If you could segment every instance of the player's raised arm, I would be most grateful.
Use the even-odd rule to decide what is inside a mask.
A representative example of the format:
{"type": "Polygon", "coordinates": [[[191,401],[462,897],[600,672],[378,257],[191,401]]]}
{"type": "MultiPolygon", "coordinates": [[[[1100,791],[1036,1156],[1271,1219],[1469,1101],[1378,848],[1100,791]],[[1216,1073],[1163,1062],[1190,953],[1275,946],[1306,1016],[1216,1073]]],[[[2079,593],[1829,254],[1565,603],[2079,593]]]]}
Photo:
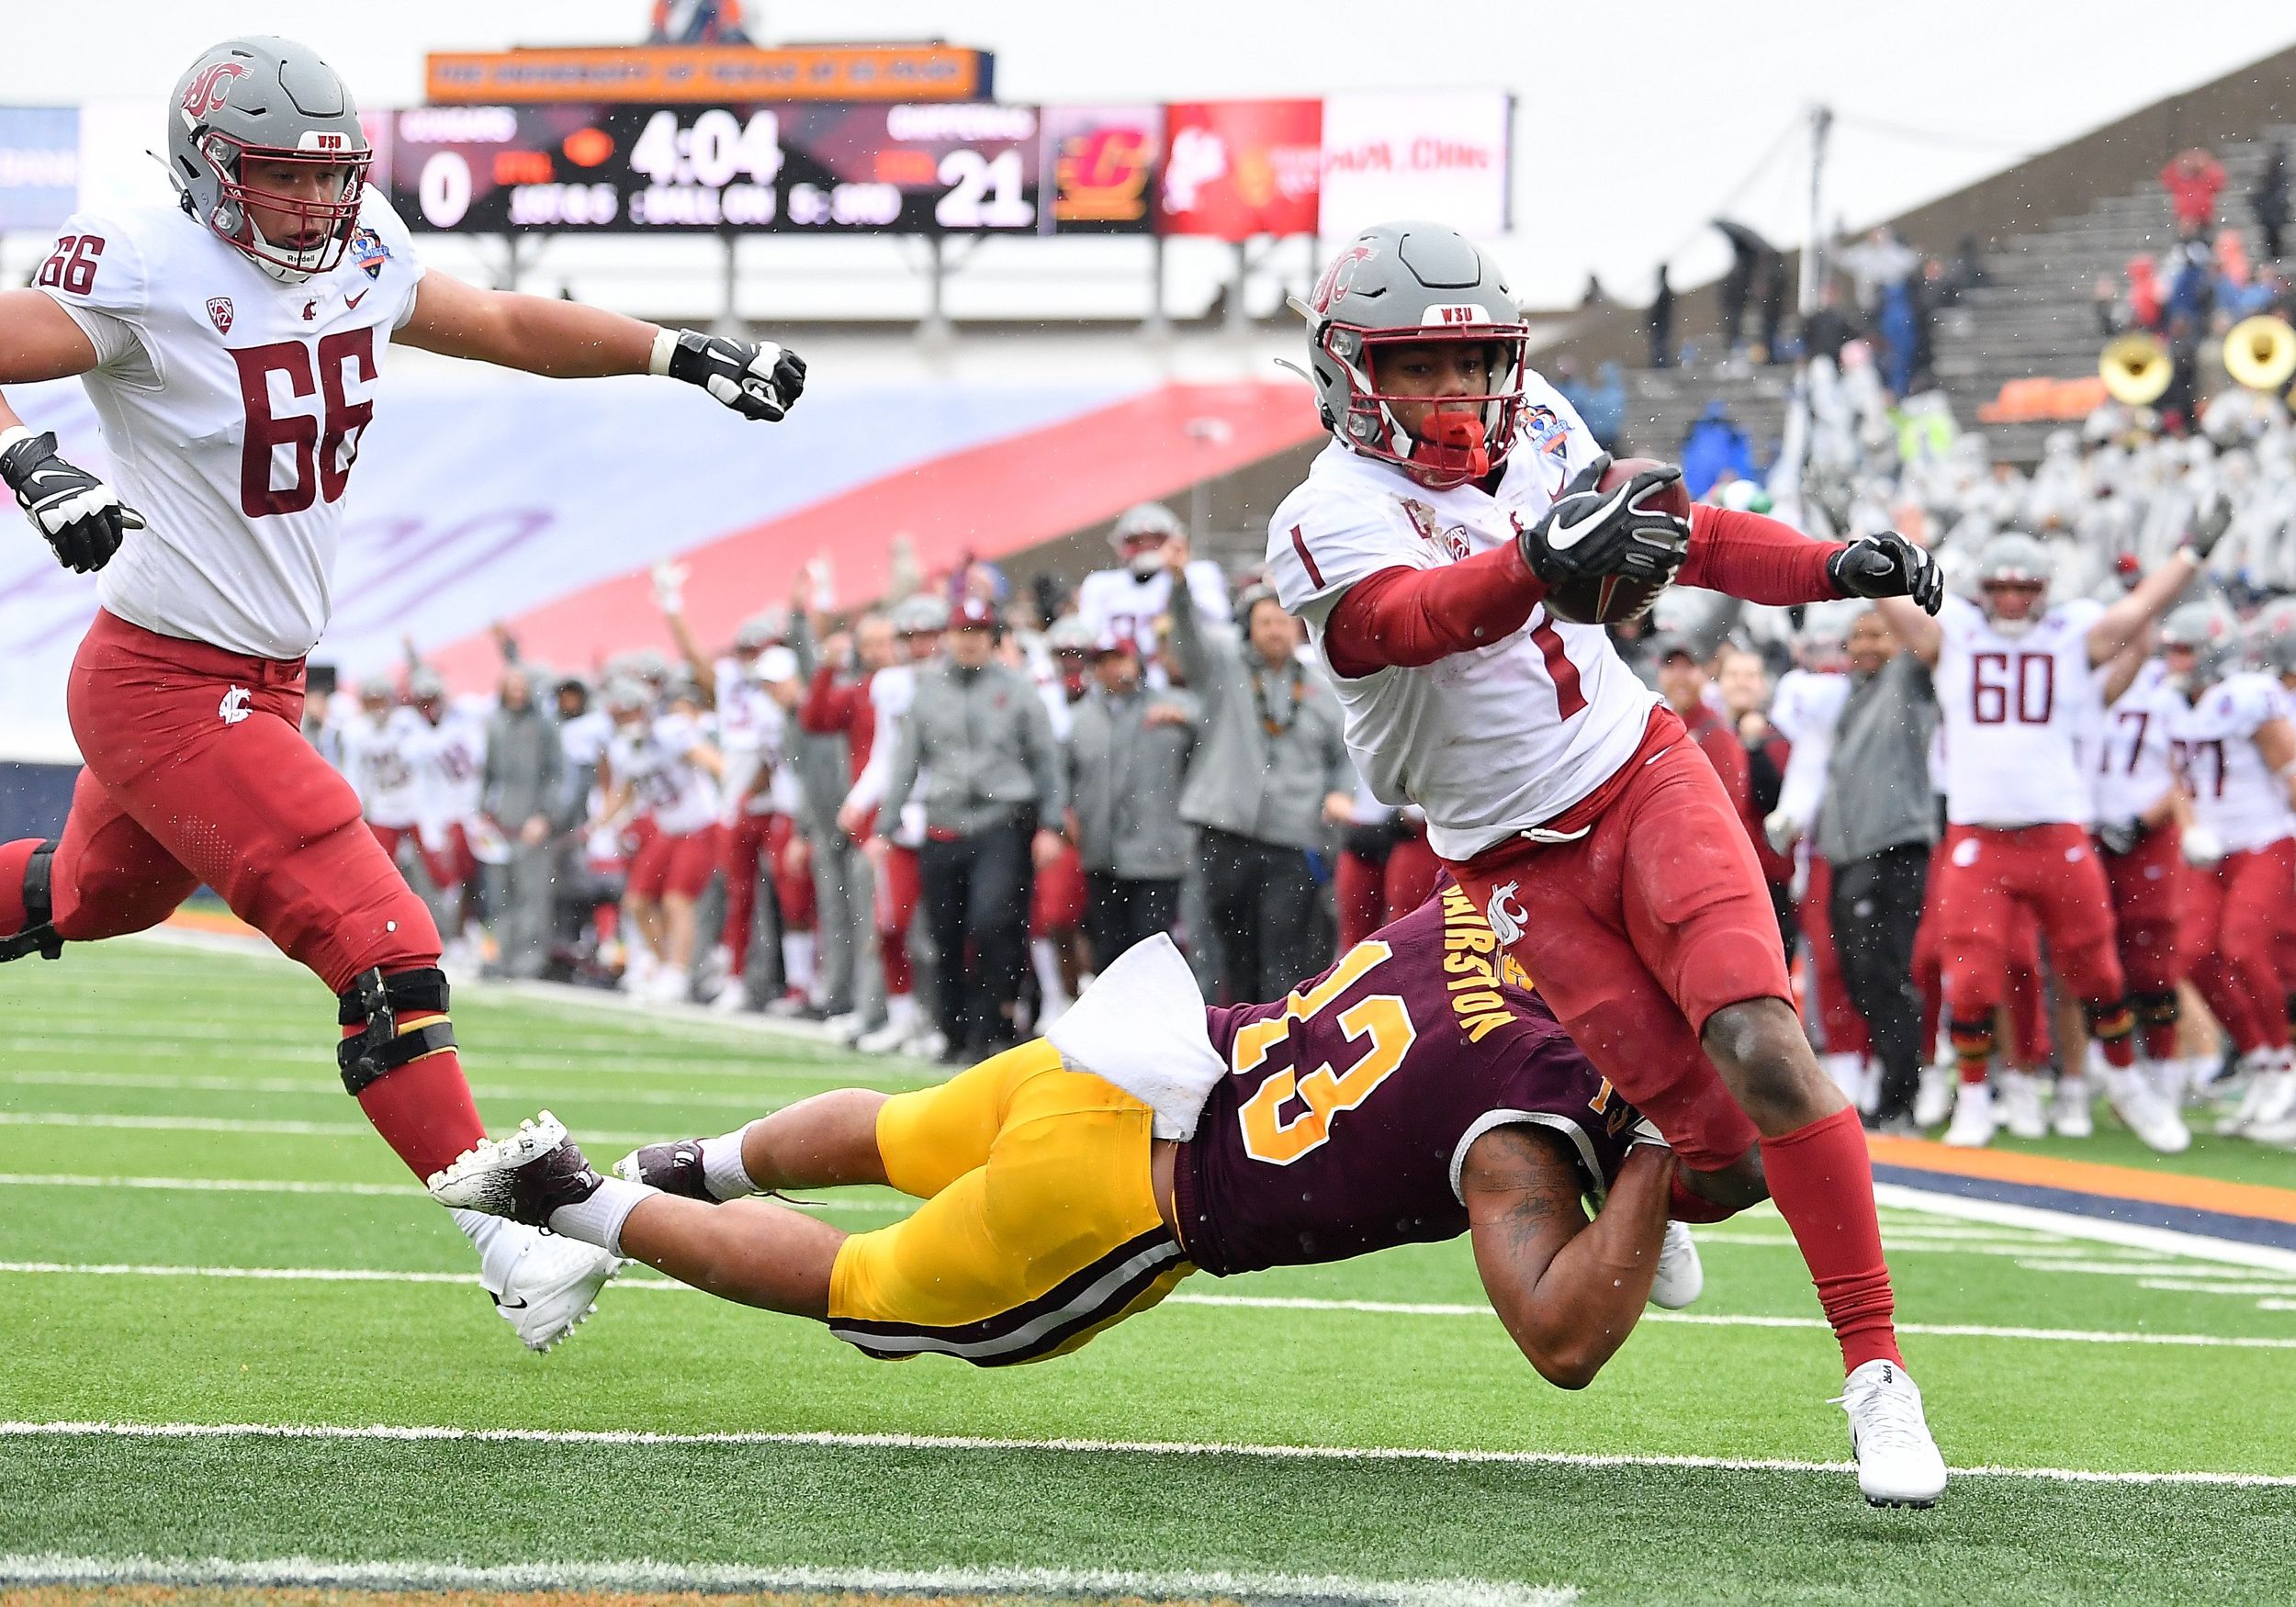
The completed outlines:
{"type": "Polygon", "coordinates": [[[2144,576],[2138,585],[2107,609],[2087,634],[2091,666],[2102,666],[2131,646],[2182,594],[2230,526],[2230,503],[2220,500],[2188,530],[2183,542],[2167,560],[2144,576]]]}
{"type": "Polygon", "coordinates": [[[805,365],[799,355],[778,345],[665,329],[608,310],[560,299],[478,288],[433,270],[422,274],[411,315],[392,339],[421,349],[554,377],[590,377],[647,374],[666,376],[701,387],[722,404],[751,420],[779,421],[805,388],[805,365]]]}
{"type": "Polygon", "coordinates": [[[1629,1335],[1651,1293],[1666,1226],[1675,1158],[1661,1146],[1639,1145],[1628,1154],[1596,1219],[1589,1224],[1580,1202],[1583,1181],[1566,1146],[1552,1131],[1517,1124],[1486,1131],[1469,1149],[1459,1178],[1479,1273],[1500,1320],[1540,1375],[1561,1388],[1585,1388],[1629,1335]]]}
{"type": "MultiPolygon", "coordinates": [[[[110,486],[57,455],[54,434],[31,432],[0,397],[0,477],[64,567],[81,574],[101,569],[118,549],[126,531],[143,528],[142,515],[125,506],[110,486]]],[[[78,376],[96,367],[100,356],[89,336],[58,301],[39,290],[24,289],[0,293],[0,385],[30,383],[78,376]]]]}

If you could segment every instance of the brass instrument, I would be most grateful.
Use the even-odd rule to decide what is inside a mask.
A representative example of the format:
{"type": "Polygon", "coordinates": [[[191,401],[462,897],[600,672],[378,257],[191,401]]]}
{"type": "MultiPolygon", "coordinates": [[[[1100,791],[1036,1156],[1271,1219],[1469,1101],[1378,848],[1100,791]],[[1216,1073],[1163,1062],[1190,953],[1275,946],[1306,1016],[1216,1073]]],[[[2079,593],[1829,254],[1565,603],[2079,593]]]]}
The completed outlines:
{"type": "Polygon", "coordinates": [[[2130,407],[2150,406],[2167,391],[2172,380],[2173,365],[2166,343],[2151,333],[2133,332],[2116,338],[2105,346],[2099,360],[2099,374],[2109,393],[2117,400],[2130,407]]]}
{"type": "Polygon", "coordinates": [[[2228,332],[2223,341],[2223,362],[2228,375],[2238,384],[2252,390],[2267,393],[2279,393],[2296,375],[2296,331],[2287,320],[2268,315],[2256,315],[2241,321],[2228,332]]]}

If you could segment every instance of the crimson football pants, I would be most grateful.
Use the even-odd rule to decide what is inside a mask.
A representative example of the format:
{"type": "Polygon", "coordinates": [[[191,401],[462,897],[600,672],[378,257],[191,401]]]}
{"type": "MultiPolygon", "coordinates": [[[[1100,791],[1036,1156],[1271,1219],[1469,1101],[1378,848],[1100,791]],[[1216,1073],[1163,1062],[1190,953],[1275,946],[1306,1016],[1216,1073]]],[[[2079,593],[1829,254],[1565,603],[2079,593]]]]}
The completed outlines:
{"type": "Polygon", "coordinates": [[[2192,870],[2187,883],[2185,949],[2198,957],[2191,969],[2192,981],[2239,1051],[2288,1048],[2290,1039],[2284,1001],[2293,977],[2283,976],[2278,963],[2280,930],[2296,887],[2296,839],[2284,838],[2260,848],[2226,854],[2213,870],[2192,870]]]}
{"type": "Polygon", "coordinates": [[[1334,873],[1339,949],[1344,952],[1367,938],[1380,927],[1417,907],[1431,895],[1443,865],[1428,845],[1423,832],[1404,831],[1392,844],[1383,862],[1345,850],[1337,858],[1334,873]]]}
{"type": "Polygon", "coordinates": [[[1835,939],[1831,910],[1833,874],[1831,863],[1814,851],[1809,857],[1805,896],[1797,907],[1800,926],[1808,941],[1816,995],[1817,1014],[1826,1051],[1829,1054],[1869,1054],[1872,1047],[1868,1025],[1851,1001],[1835,939]]]}
{"type": "Polygon", "coordinates": [[[2185,905],[2192,872],[2181,858],[2181,830],[2173,820],[2148,830],[2127,854],[2102,854],[2114,909],[2118,952],[2133,1004],[2138,1007],[2147,1056],[2159,1061],[2177,1056],[2177,991],[2190,971],[2184,941],[2185,905]]]}
{"type": "MultiPolygon", "coordinates": [[[[203,882],[339,996],[367,969],[391,973],[437,966],[442,946],[433,917],[366,828],[355,793],[302,735],[303,662],[265,659],[151,633],[100,611],[78,650],[67,685],[67,712],[84,762],[51,867],[52,923],[62,938],[85,942],[156,927],[203,882]]],[[[484,1136],[453,1050],[413,1062],[375,1082],[360,1097],[378,1129],[420,1176],[440,1168],[484,1136]]],[[[20,872],[25,844],[0,848],[0,872],[20,872]]]]}

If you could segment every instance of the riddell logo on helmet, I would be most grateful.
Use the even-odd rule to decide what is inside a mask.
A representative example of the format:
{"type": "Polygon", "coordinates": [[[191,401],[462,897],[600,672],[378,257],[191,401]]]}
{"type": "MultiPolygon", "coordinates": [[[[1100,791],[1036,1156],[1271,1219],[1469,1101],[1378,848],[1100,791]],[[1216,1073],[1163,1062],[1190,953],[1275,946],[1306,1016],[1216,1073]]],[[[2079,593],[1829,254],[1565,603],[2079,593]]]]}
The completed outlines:
{"type": "Polygon", "coordinates": [[[187,117],[195,119],[221,107],[227,99],[231,83],[246,73],[247,68],[239,62],[226,61],[209,64],[194,78],[186,92],[181,107],[187,117]]]}

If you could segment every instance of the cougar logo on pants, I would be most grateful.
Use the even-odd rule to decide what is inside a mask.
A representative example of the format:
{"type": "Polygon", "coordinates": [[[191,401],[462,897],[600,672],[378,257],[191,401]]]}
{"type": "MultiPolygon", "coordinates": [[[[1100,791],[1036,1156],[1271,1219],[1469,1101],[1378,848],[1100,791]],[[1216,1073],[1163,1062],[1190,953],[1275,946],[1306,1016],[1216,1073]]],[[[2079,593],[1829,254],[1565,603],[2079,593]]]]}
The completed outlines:
{"type": "Polygon", "coordinates": [[[1510,882],[1494,888],[1486,908],[1486,920],[1503,946],[1511,946],[1523,937],[1527,915],[1515,897],[1520,886],[1519,882],[1510,882]]]}
{"type": "Polygon", "coordinates": [[[249,705],[251,694],[248,689],[235,686],[229,689],[221,700],[218,711],[219,716],[224,725],[232,725],[244,721],[251,713],[249,705]]]}

